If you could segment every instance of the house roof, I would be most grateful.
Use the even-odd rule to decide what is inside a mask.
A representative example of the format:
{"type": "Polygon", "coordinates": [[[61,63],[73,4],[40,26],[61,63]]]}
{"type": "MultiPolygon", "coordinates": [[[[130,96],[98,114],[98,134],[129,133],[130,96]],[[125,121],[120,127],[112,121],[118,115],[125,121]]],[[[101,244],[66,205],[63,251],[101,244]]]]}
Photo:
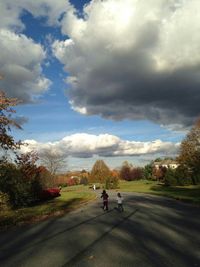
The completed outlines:
{"type": "Polygon", "coordinates": [[[174,164],[178,164],[178,162],[174,160],[161,160],[163,161],[155,162],[154,161],[154,165],[167,165],[174,164]]]}

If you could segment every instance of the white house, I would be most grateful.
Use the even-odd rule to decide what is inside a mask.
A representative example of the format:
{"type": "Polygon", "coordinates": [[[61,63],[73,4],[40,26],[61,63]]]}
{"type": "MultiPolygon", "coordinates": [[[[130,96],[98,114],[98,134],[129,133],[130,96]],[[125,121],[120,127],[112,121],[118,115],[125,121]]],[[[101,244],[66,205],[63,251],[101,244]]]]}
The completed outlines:
{"type": "Polygon", "coordinates": [[[160,169],[158,168],[162,167],[168,168],[175,169],[180,165],[174,160],[163,160],[159,162],[154,162],[154,164],[153,164],[156,169],[160,169]]]}

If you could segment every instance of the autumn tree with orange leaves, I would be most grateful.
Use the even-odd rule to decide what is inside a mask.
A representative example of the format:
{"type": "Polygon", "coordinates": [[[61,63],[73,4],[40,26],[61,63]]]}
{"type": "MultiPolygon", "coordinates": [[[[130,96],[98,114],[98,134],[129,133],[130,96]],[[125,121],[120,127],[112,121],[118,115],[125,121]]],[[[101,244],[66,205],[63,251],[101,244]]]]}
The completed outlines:
{"type": "Polygon", "coordinates": [[[4,149],[5,150],[11,149],[14,150],[19,148],[21,143],[22,142],[16,142],[13,137],[13,136],[8,133],[11,131],[11,127],[13,126],[20,129],[21,128],[12,118],[12,114],[16,112],[15,111],[13,108],[15,106],[20,102],[15,98],[11,98],[7,97],[5,93],[2,91],[0,91],[0,147],[4,149]]]}

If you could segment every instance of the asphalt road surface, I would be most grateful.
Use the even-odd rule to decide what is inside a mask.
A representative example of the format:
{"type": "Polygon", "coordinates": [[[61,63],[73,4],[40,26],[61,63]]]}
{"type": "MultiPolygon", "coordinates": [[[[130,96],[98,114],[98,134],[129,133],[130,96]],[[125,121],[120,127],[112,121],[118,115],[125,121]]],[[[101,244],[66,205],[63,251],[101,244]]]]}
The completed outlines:
{"type": "Polygon", "coordinates": [[[76,211],[59,218],[52,219],[29,226],[23,226],[0,233],[0,266],[12,267],[60,267],[65,266],[96,267],[116,267],[120,266],[125,267],[167,267],[200,267],[200,207],[182,203],[166,198],[141,194],[129,193],[123,194],[125,211],[120,213],[115,209],[116,203],[115,204],[116,193],[109,192],[110,197],[109,212],[104,212],[101,208],[100,190],[95,202],[88,204],[76,211]]]}

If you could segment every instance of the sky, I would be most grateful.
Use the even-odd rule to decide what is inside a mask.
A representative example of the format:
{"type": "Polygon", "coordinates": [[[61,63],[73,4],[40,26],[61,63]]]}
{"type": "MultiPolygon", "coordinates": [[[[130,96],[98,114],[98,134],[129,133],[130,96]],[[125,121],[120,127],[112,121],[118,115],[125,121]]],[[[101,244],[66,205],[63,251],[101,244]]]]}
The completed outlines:
{"type": "Polygon", "coordinates": [[[112,168],[119,167],[126,159],[134,165],[144,165],[158,157],[176,157],[181,142],[199,115],[200,89],[200,0],[107,0],[70,0],[36,0],[0,0],[0,72],[1,76],[0,89],[5,91],[9,97],[17,97],[22,102],[16,108],[16,121],[22,125],[23,130],[13,130],[12,133],[16,140],[20,139],[28,143],[29,147],[22,147],[23,151],[35,150],[40,154],[48,151],[56,155],[65,155],[68,159],[67,170],[90,169],[97,159],[102,159],[112,168]]]}

